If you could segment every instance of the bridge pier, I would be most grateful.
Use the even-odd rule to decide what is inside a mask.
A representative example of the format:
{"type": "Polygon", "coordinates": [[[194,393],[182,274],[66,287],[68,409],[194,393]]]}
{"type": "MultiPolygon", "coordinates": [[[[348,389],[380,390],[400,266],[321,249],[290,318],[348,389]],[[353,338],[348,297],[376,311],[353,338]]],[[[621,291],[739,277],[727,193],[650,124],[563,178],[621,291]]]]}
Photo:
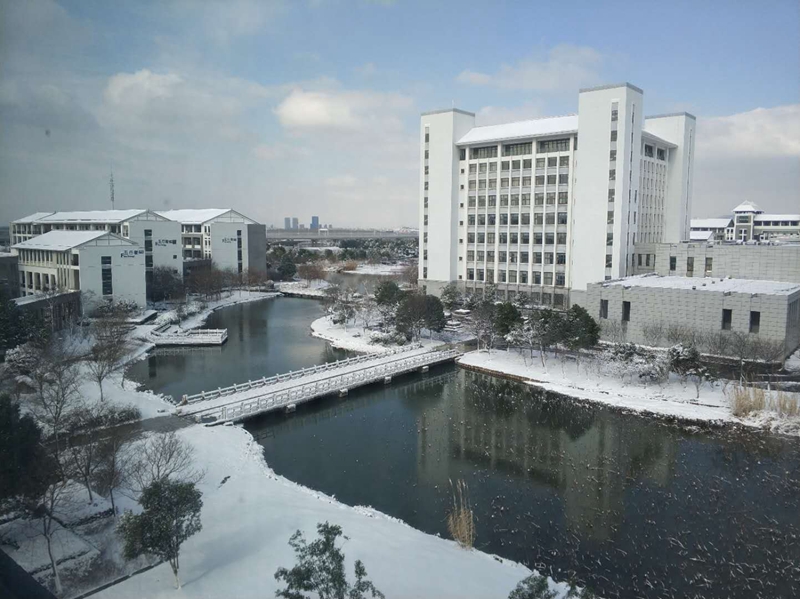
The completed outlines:
{"type": "Polygon", "coordinates": [[[385,376],[384,379],[384,384],[387,385],[391,383],[392,381],[392,377],[390,376],[385,376]]]}
{"type": "Polygon", "coordinates": [[[343,389],[339,390],[339,397],[344,397],[348,395],[348,389],[344,388],[346,389],[343,389]]]}
{"type": "Polygon", "coordinates": [[[418,372],[425,373],[429,371],[429,366],[425,365],[427,366],[422,366],[418,372]]]}

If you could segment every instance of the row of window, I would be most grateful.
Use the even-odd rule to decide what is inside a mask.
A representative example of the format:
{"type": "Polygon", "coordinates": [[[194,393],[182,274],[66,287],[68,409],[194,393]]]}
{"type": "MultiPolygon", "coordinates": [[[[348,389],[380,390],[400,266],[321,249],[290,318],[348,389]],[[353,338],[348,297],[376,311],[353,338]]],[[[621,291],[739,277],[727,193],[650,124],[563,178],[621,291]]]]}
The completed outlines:
{"type": "MultiPolygon", "coordinates": [[[[496,280],[495,277],[495,271],[492,269],[478,269],[468,268],[466,275],[468,281],[483,281],[492,283],[496,282],[503,283],[513,283],[528,284],[528,273],[525,271],[506,271],[502,270],[498,271],[496,280]]],[[[542,273],[533,271],[531,283],[537,285],[556,286],[561,287],[565,286],[565,274],[548,272],[542,273]]]]}
{"type": "MultiPolygon", "coordinates": [[[[557,216],[553,213],[544,214],[538,213],[534,213],[533,225],[551,225],[555,224],[562,225],[567,225],[567,213],[558,213],[557,216]]],[[[530,224],[529,213],[523,213],[521,222],[518,214],[513,213],[508,220],[506,214],[501,214],[500,225],[510,225],[514,226],[530,224]]],[[[474,239],[475,233],[468,233],[468,243],[474,243],[474,239]]],[[[613,224],[613,212],[609,212],[609,224],[613,224]]],[[[424,224],[427,225],[427,214],[424,217],[424,224]]],[[[495,223],[490,221],[488,225],[494,225],[495,223]]],[[[477,234],[482,236],[482,233],[477,234]]]]}
{"type": "MultiPolygon", "coordinates": [[[[530,244],[531,234],[528,232],[519,233],[515,232],[508,233],[502,232],[498,236],[493,232],[487,233],[478,233],[479,243],[484,243],[494,244],[496,239],[499,239],[499,243],[504,244],[510,243],[513,245],[521,242],[524,246],[530,244]]],[[[534,245],[555,245],[553,244],[564,245],[567,243],[567,232],[549,233],[534,232],[533,237],[534,245]]],[[[477,255],[482,256],[483,252],[479,250],[477,255]]]]}
{"type": "MultiPolygon", "coordinates": [[[[549,192],[545,193],[539,192],[534,193],[534,205],[541,206],[545,204],[545,198],[547,205],[555,205],[557,196],[559,205],[566,205],[569,201],[569,194],[565,191],[561,191],[556,196],[556,192],[549,192]]],[[[530,206],[531,193],[509,194],[500,194],[499,206],[509,206],[509,198],[511,206],[530,206]]],[[[495,207],[497,204],[497,196],[493,195],[488,195],[488,204],[486,196],[470,197],[468,200],[468,207],[472,208],[476,207],[476,202],[478,207],[495,207]]]]}
{"type": "MultiPolygon", "coordinates": [[[[538,142],[537,153],[543,153],[564,152],[570,150],[570,138],[544,141],[538,142]]],[[[533,153],[533,147],[532,142],[525,143],[503,144],[503,156],[513,156],[524,155],[533,153]]],[[[469,149],[469,155],[472,160],[479,159],[496,158],[498,155],[498,145],[492,145],[490,146],[475,147],[469,149]]],[[[466,149],[460,149],[460,160],[466,160],[466,149]]],[[[577,149],[577,137],[574,137],[574,149],[577,149]]]]}
{"type": "MultiPolygon", "coordinates": [[[[566,265],[566,253],[560,252],[556,253],[552,252],[533,252],[533,264],[546,264],[550,265],[555,264],[562,265],[566,265]]],[[[521,252],[511,251],[497,251],[498,262],[516,264],[514,263],[529,264],[530,253],[526,251],[521,252]]],[[[470,249],[467,253],[467,262],[474,262],[476,257],[478,262],[494,262],[495,252],[490,250],[485,252],[482,250],[475,251],[470,249]]]]}
{"type": "MultiPolygon", "coordinates": [[[[547,185],[567,185],[569,182],[569,173],[561,173],[563,174],[539,175],[535,176],[535,186],[544,186],[546,181],[547,185]]],[[[520,183],[524,187],[530,187],[532,182],[532,177],[526,176],[527,177],[500,178],[500,188],[515,187],[519,187],[520,183]]],[[[488,189],[497,189],[497,179],[482,180],[477,181],[473,180],[469,181],[469,190],[475,190],[477,185],[477,189],[488,189]]],[[[460,189],[464,189],[463,184],[460,189]]]]}
{"type": "MultiPolygon", "coordinates": [[[[759,333],[760,327],[760,311],[750,311],[749,318],[749,332],[755,334],[759,333]]],[[[721,330],[732,330],[733,309],[722,309],[721,330]]],[[[623,301],[621,317],[622,322],[629,322],[631,319],[631,301],[623,301]]],[[[608,307],[608,300],[602,299],[600,301],[599,317],[602,319],[608,319],[609,310],[608,307]]]]}
{"type": "MultiPolygon", "coordinates": [[[[645,157],[654,158],[654,146],[645,143],[644,148],[644,153],[645,157]]],[[[655,152],[655,156],[659,160],[666,161],[666,151],[661,148],[657,148],[657,151],[655,152]]]]}
{"type": "MultiPolygon", "coordinates": [[[[559,156],[561,157],[536,158],[536,169],[548,167],[553,168],[558,167],[565,168],[569,168],[569,156],[559,156]]],[[[501,172],[511,170],[532,169],[533,159],[523,159],[525,160],[501,161],[500,164],[501,172]]],[[[498,162],[491,162],[489,163],[473,163],[469,165],[469,174],[484,173],[497,173],[498,162]]]]}

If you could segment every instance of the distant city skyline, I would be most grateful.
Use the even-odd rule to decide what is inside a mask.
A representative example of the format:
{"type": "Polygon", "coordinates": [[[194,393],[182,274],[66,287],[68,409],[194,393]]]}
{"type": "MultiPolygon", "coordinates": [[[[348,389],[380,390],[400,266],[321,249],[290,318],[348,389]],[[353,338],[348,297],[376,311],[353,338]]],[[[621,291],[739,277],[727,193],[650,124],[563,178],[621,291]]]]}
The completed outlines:
{"type": "Polygon", "coordinates": [[[0,83],[0,223],[38,211],[110,208],[109,175],[113,164],[116,207],[162,210],[230,205],[264,223],[280,226],[284,214],[334,215],[344,226],[399,227],[418,222],[418,121],[420,112],[454,106],[477,113],[477,125],[577,112],[576,91],[582,87],[628,80],[645,89],[648,115],[686,110],[698,117],[693,217],[725,215],[730,206],[750,199],[773,213],[797,210],[800,181],[800,102],[797,85],[800,7],[796,1],[775,0],[768,5],[716,1],[667,3],[651,10],[616,1],[577,8],[567,3],[548,6],[546,17],[536,5],[407,1],[297,2],[249,0],[200,3],[172,2],[86,3],[75,0],[0,1],[3,74],[0,83]],[[480,23],[483,37],[493,41],[478,52],[465,52],[464,35],[480,23]],[[631,19],[625,35],[617,35],[620,13],[631,19]],[[531,22],[548,22],[532,36],[531,22]],[[298,48],[295,32],[304,31],[303,48],[298,48]]]}

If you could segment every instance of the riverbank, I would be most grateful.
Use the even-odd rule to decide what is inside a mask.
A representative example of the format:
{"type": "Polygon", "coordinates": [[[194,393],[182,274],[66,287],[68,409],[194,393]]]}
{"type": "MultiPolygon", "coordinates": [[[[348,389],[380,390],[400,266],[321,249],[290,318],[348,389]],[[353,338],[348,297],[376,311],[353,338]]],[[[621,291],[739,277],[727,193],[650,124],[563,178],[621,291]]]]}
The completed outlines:
{"type": "MultiPolygon", "coordinates": [[[[332,498],[275,475],[265,462],[262,450],[249,433],[238,427],[206,427],[195,425],[177,433],[194,447],[197,463],[206,468],[206,476],[198,486],[203,493],[202,531],[188,540],[181,549],[182,598],[214,597],[259,598],[273,596],[279,587],[273,576],[278,567],[292,567],[295,559],[287,540],[297,530],[301,530],[309,541],[315,538],[315,524],[326,521],[340,525],[348,539],[343,547],[350,581],[354,559],[361,559],[377,588],[390,598],[413,597],[505,598],[520,580],[530,573],[524,566],[477,551],[461,549],[455,542],[422,533],[398,520],[364,507],[348,507],[332,498]]],[[[100,598],[121,599],[147,597],[173,597],[172,574],[168,565],[163,564],[95,595],[100,598]]],[[[565,593],[566,585],[552,583],[561,598],[565,593]]]]}
{"type": "MultiPolygon", "coordinates": [[[[181,595],[192,598],[229,596],[239,598],[272,596],[279,587],[273,576],[278,567],[290,567],[295,560],[288,539],[299,528],[310,542],[314,537],[317,523],[327,521],[342,526],[348,539],[344,548],[350,578],[354,559],[363,559],[371,580],[388,597],[506,597],[519,581],[530,573],[524,566],[474,550],[463,550],[454,542],[423,533],[394,518],[368,508],[347,506],[328,496],[275,475],[267,465],[261,448],[249,433],[239,427],[190,425],[176,433],[193,447],[196,466],[207,473],[198,486],[203,493],[202,530],[181,548],[181,595]]],[[[163,564],[99,592],[96,597],[174,597],[170,566],[163,564]]],[[[146,419],[161,415],[166,404],[158,394],[138,390],[116,378],[105,383],[106,401],[137,404],[146,419]]],[[[104,532],[116,568],[94,561],[89,553],[68,560],[61,569],[91,573],[98,586],[109,581],[97,579],[99,573],[129,568],[120,558],[111,521],[104,532]]],[[[249,294],[212,302],[183,326],[200,326],[214,309],[272,296],[249,294]]],[[[82,391],[89,401],[99,401],[98,385],[87,382],[82,391]]],[[[567,586],[551,584],[563,597],[567,586]]],[[[147,345],[142,343],[132,355],[147,345]]]]}
{"type": "Polygon", "coordinates": [[[582,400],[598,402],[621,410],[681,421],[690,424],[702,423],[716,425],[735,424],[764,429],[780,434],[800,436],[800,417],[780,417],[775,413],[767,410],[756,412],[744,418],[734,416],[731,409],[731,401],[726,393],[727,386],[724,381],[705,385],[700,389],[699,399],[694,385],[682,382],[673,376],[664,384],[651,383],[647,386],[637,383],[624,384],[619,380],[598,373],[573,361],[568,362],[562,359],[547,358],[544,368],[537,353],[530,357],[515,351],[496,350],[489,352],[484,350],[467,353],[456,361],[460,366],[495,376],[509,378],[553,392],[582,400]]]}
{"type": "MultiPolygon", "coordinates": [[[[357,325],[351,325],[333,324],[331,316],[325,316],[312,322],[310,326],[313,336],[323,339],[335,348],[367,354],[378,354],[393,351],[403,346],[395,345],[385,345],[370,342],[373,331],[357,325]]],[[[440,346],[468,341],[472,337],[467,333],[445,333],[435,333],[435,338],[427,338],[423,335],[420,339],[414,342],[414,344],[427,349],[433,349],[440,346]]]]}

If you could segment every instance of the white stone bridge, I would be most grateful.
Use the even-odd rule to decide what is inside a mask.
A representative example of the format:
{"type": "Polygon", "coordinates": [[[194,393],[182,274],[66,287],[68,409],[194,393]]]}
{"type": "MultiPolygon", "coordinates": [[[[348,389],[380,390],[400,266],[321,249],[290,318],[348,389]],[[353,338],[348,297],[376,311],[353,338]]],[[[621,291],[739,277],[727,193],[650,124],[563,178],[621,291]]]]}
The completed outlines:
{"type": "Polygon", "coordinates": [[[346,395],[350,389],[378,382],[388,384],[396,376],[415,371],[426,371],[432,365],[450,361],[461,355],[462,351],[455,349],[431,350],[417,348],[409,350],[396,351],[386,354],[359,356],[355,358],[325,364],[297,371],[193,395],[185,395],[175,410],[176,415],[191,416],[198,420],[222,422],[240,420],[279,409],[293,411],[298,404],[330,394],[346,395]]]}

